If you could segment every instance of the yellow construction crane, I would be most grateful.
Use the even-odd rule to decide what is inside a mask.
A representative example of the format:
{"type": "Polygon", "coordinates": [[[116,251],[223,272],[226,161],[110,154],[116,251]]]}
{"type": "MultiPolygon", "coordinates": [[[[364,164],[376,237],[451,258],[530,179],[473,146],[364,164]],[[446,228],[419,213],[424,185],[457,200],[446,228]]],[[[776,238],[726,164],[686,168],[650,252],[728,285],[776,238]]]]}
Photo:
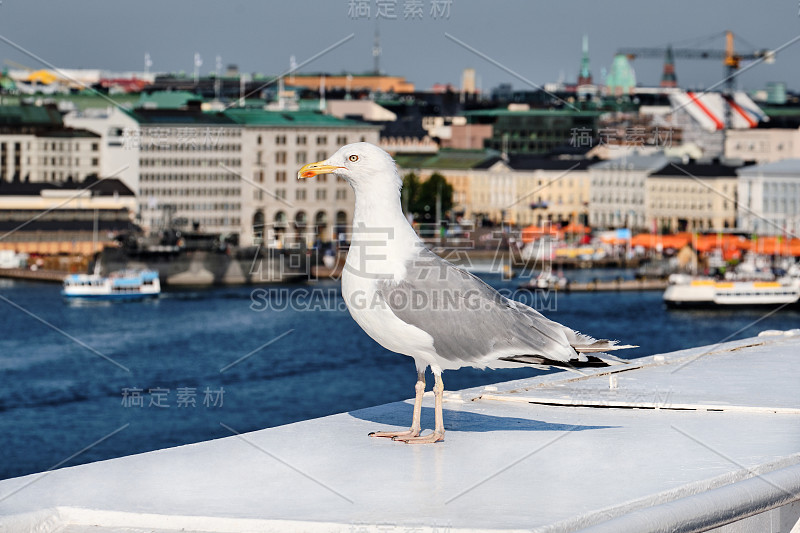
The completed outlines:
{"type": "MultiPolygon", "coordinates": [[[[725,69],[724,92],[728,98],[732,98],[735,87],[735,80],[736,72],[740,69],[742,61],[751,60],[763,60],[768,63],[774,63],[775,55],[773,51],[765,49],[757,50],[753,52],[744,54],[735,52],[734,33],[726,29],[725,34],[725,50],[712,49],[680,48],[674,49],[670,46],[664,47],[633,47],[621,48],[617,53],[626,55],[630,60],[638,57],[647,58],[665,57],[669,53],[675,58],[688,59],[705,59],[722,60],[725,69]]],[[[727,105],[726,114],[726,124],[731,124],[731,108],[727,105]]]]}

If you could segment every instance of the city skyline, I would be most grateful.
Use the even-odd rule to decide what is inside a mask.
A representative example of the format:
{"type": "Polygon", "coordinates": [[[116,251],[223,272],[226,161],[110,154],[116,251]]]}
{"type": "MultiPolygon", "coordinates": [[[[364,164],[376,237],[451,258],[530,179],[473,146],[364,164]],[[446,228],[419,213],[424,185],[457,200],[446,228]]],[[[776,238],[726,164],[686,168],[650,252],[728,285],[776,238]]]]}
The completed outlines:
{"type": "MultiPolygon", "coordinates": [[[[730,29],[738,36],[737,51],[783,48],[774,64],[759,64],[738,74],[737,87],[747,90],[761,89],[770,81],[785,82],[790,90],[800,88],[800,74],[795,67],[800,59],[800,44],[792,41],[800,32],[796,2],[775,2],[768,10],[749,2],[708,1],[701,14],[688,2],[673,2],[667,7],[618,0],[596,3],[574,1],[549,4],[510,0],[487,13],[488,5],[466,0],[348,0],[258,4],[243,3],[177,2],[159,5],[151,1],[137,3],[134,10],[124,10],[117,4],[80,0],[65,5],[35,1],[5,0],[0,6],[0,57],[37,69],[47,66],[36,58],[60,68],[95,68],[117,71],[143,71],[145,52],[150,54],[153,72],[193,72],[195,52],[202,56],[201,76],[215,70],[218,54],[224,66],[237,64],[241,72],[276,75],[289,69],[291,55],[303,66],[297,72],[365,72],[373,70],[373,51],[376,27],[380,32],[380,71],[405,77],[422,91],[437,83],[460,85],[463,68],[475,68],[480,89],[487,91],[501,83],[511,83],[515,89],[526,89],[556,81],[574,82],[579,75],[582,35],[589,36],[590,69],[595,82],[601,82],[617,48],[665,46],[724,49],[723,30],[730,29]],[[337,42],[342,43],[323,54],[319,53],[337,42]]],[[[720,61],[679,60],[675,60],[678,85],[689,88],[709,87],[723,79],[724,70],[720,61]]],[[[664,61],[638,58],[633,62],[639,85],[658,86],[664,61]]]]}

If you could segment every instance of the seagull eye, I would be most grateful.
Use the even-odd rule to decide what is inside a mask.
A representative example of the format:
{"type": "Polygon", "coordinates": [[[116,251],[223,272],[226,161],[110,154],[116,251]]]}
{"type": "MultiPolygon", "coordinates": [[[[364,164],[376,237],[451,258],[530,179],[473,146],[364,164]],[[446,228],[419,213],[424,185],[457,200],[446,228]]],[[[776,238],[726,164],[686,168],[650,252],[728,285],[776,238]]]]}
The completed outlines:
{"type": "Polygon", "coordinates": [[[350,155],[348,159],[352,162],[356,162],[359,160],[359,156],[355,155],[350,155]]]}

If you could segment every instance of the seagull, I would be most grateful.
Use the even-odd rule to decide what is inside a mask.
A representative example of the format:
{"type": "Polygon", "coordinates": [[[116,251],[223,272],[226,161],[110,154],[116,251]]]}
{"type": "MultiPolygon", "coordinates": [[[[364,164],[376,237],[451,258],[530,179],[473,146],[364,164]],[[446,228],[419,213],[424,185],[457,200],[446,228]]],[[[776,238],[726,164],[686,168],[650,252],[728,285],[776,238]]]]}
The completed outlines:
{"type": "Polygon", "coordinates": [[[478,278],[446,261],[427,249],[403,213],[401,206],[402,181],[393,158],[379,147],[364,141],[342,146],[328,159],[303,166],[298,172],[298,180],[325,174],[333,174],[346,180],[356,194],[351,242],[342,274],[342,294],[351,316],[368,335],[387,350],[413,357],[417,371],[412,425],[408,431],[384,431],[369,433],[373,437],[384,437],[408,443],[433,443],[444,440],[442,372],[467,366],[479,368],[535,367],[540,368],[560,367],[575,370],[582,367],[600,367],[625,363],[621,359],[608,355],[606,351],[634,347],[607,340],[597,340],[550,320],[532,308],[503,296],[478,278]],[[429,366],[434,376],[435,430],[422,436],[420,418],[425,384],[425,372],[429,366]]]}

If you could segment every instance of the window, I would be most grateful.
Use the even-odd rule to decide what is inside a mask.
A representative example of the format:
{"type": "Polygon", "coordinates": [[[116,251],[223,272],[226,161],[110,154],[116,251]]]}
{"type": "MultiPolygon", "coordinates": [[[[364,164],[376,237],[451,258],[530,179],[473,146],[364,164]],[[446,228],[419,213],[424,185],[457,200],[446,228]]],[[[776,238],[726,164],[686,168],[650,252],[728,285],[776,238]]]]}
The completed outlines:
{"type": "Polygon", "coordinates": [[[287,176],[287,175],[286,171],[276,171],[275,176],[275,181],[278,182],[286,182],[287,176]]]}
{"type": "Polygon", "coordinates": [[[286,143],[286,136],[284,135],[277,135],[275,139],[275,144],[278,145],[285,145],[286,143]]]}
{"type": "Polygon", "coordinates": [[[347,137],[343,135],[339,135],[336,139],[336,143],[339,145],[346,145],[347,143],[347,137]]]}
{"type": "Polygon", "coordinates": [[[322,201],[326,200],[327,195],[327,191],[324,189],[317,189],[316,192],[316,200],[320,200],[322,201]]]}
{"type": "Polygon", "coordinates": [[[296,163],[299,164],[305,164],[306,162],[306,152],[302,151],[300,151],[296,153],[296,163]]]}
{"type": "Polygon", "coordinates": [[[327,144],[327,136],[321,135],[319,136],[317,136],[316,141],[317,145],[322,145],[327,144]]]}
{"type": "Polygon", "coordinates": [[[347,193],[346,189],[341,188],[336,190],[336,199],[339,200],[346,200],[347,198],[347,193]]]}
{"type": "Polygon", "coordinates": [[[302,200],[306,200],[306,190],[304,189],[297,189],[295,192],[295,200],[301,201],[302,200]]]}
{"type": "Polygon", "coordinates": [[[296,144],[299,145],[306,145],[307,139],[305,135],[298,135],[296,139],[296,144]]]}
{"type": "Polygon", "coordinates": [[[284,151],[279,151],[275,153],[276,163],[279,164],[285,164],[286,162],[286,152],[284,151]]]}
{"type": "Polygon", "coordinates": [[[276,189],[275,192],[275,196],[280,199],[286,199],[286,189],[276,189]]]}
{"type": "Polygon", "coordinates": [[[98,151],[99,149],[99,144],[97,143],[92,143],[91,148],[92,151],[98,151]]]}

